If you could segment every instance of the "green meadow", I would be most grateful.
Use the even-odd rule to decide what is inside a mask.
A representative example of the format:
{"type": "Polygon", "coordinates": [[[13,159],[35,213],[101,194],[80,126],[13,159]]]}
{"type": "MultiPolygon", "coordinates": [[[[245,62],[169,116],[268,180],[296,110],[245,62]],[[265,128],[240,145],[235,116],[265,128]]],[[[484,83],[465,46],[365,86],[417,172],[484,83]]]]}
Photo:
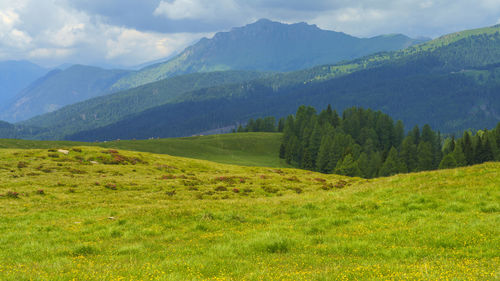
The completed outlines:
{"type": "Polygon", "coordinates": [[[500,163],[491,163],[459,169],[409,174],[371,180],[320,174],[296,169],[238,166],[152,153],[84,146],[70,147],[67,142],[63,146],[38,149],[0,149],[0,280],[496,280],[500,278],[500,163]]]}
{"type": "Polygon", "coordinates": [[[238,133],[234,134],[214,135],[179,138],[144,140],[134,140],[114,141],[102,143],[92,143],[61,141],[36,141],[12,139],[0,139],[0,148],[21,148],[25,149],[42,148],[51,148],[81,146],[95,146],[138,151],[155,153],[206,160],[220,163],[250,166],[283,167],[289,167],[284,160],[279,159],[278,155],[282,134],[278,133],[238,133]]]}

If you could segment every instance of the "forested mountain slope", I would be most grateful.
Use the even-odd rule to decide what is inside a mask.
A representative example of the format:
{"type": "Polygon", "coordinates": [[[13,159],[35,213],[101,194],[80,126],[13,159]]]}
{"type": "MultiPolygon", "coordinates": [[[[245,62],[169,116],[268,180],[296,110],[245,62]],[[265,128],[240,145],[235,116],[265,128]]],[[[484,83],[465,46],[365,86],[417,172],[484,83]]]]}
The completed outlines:
{"type": "Polygon", "coordinates": [[[26,127],[48,128],[36,137],[43,138],[56,139],[61,138],[65,135],[75,133],[79,131],[91,129],[108,125],[118,121],[131,114],[138,113],[150,108],[158,106],[163,104],[181,101],[185,99],[185,94],[191,91],[231,83],[237,83],[271,75],[272,74],[248,71],[229,71],[225,72],[197,73],[178,76],[152,83],[136,88],[88,100],[65,107],[60,110],[51,113],[36,117],[22,123],[26,127]]]}

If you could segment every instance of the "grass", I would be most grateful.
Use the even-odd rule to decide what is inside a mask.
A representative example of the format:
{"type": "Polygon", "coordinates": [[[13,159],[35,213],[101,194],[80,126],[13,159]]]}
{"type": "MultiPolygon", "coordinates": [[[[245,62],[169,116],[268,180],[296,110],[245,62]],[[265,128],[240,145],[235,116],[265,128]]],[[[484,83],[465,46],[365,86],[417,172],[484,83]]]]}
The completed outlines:
{"type": "Polygon", "coordinates": [[[202,136],[182,138],[159,139],[149,140],[133,140],[115,141],[103,143],[90,143],[58,141],[37,141],[6,139],[0,139],[0,148],[21,148],[26,149],[67,147],[78,146],[94,146],[148,152],[213,161],[213,162],[251,166],[282,167],[290,167],[285,162],[278,157],[279,147],[281,140],[281,134],[275,133],[240,133],[233,134],[202,136]]]}
{"type": "Polygon", "coordinates": [[[500,276],[500,163],[492,163],[460,169],[412,174],[370,180],[318,174],[302,170],[235,166],[149,153],[121,151],[92,147],[78,147],[66,154],[55,149],[31,150],[0,149],[0,280],[381,280],[498,280],[500,276]]]}

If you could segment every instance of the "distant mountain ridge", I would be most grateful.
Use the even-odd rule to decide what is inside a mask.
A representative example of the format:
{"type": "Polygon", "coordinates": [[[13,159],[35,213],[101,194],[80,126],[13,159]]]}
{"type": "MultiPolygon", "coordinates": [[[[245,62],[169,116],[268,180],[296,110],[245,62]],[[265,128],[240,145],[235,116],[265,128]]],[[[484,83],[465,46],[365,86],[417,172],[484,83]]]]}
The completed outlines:
{"type": "Polygon", "coordinates": [[[78,65],[74,65],[64,70],[56,69],[36,81],[16,95],[4,108],[0,115],[0,119],[12,122],[16,122],[28,119],[37,115],[51,112],[61,108],[61,107],[111,92],[109,87],[119,79],[128,73],[128,71],[122,70],[107,70],[96,67],[78,65]]]}
{"type": "Polygon", "coordinates": [[[187,48],[177,56],[165,62],[153,65],[122,78],[112,87],[116,89],[125,89],[164,79],[173,76],[187,73],[232,70],[275,71],[291,71],[308,68],[318,65],[335,63],[344,60],[349,60],[381,51],[391,51],[405,48],[424,41],[398,34],[377,36],[372,38],[357,38],[344,33],[324,30],[319,29],[316,25],[309,25],[305,23],[285,24],[264,19],[242,27],[234,28],[228,32],[219,32],[211,39],[204,38],[194,45],[187,48]]]}
{"type": "Polygon", "coordinates": [[[49,71],[47,69],[27,61],[2,61],[0,64],[0,110],[2,110],[10,100],[14,98],[17,93],[26,87],[31,83],[44,75],[49,71]]]}

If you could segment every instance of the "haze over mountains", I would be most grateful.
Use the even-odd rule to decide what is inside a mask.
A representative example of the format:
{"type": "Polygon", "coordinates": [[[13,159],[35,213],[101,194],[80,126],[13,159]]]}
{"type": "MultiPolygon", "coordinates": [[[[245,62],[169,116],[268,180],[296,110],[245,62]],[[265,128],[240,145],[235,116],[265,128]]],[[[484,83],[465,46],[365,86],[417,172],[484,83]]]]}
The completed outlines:
{"type": "MultiPolygon", "coordinates": [[[[71,105],[12,126],[3,125],[12,132],[3,136],[42,139],[64,139],[94,141],[115,139],[186,136],[206,131],[247,122],[249,118],[268,116],[282,117],[295,111],[298,106],[304,104],[322,108],[329,104],[339,111],[351,106],[362,106],[386,112],[410,126],[428,123],[445,133],[451,133],[466,129],[481,129],[493,126],[500,120],[500,107],[498,94],[500,87],[500,26],[459,32],[418,45],[414,45],[417,41],[401,35],[380,36],[368,39],[360,39],[341,33],[325,31],[304,23],[288,25],[262,20],[256,23],[224,33],[218,33],[212,40],[204,39],[167,62],[154,65],[135,72],[118,71],[114,73],[103,70],[104,76],[81,75],[79,84],[75,80],[66,84],[71,86],[54,95],[51,104],[57,104],[57,95],[65,93],[74,85],[98,85],[81,96],[88,97],[118,92],[71,105]],[[210,71],[228,69],[271,71],[263,73],[252,71],[210,71]],[[144,86],[124,91],[117,90],[144,84],[144,86]],[[182,74],[191,72],[208,72],[204,74],[182,74]],[[350,60],[363,55],[368,56],[350,60]],[[294,70],[283,73],[276,72],[294,70]]],[[[51,80],[43,78],[37,86],[23,91],[26,97],[49,88],[43,82],[51,80]]],[[[57,85],[57,80],[52,80],[51,85],[57,85]]]]}
{"type": "Polygon", "coordinates": [[[26,87],[34,81],[48,72],[48,70],[44,68],[29,62],[25,61],[4,61],[0,63],[0,109],[1,111],[5,104],[14,98],[17,93],[26,87]]]}

